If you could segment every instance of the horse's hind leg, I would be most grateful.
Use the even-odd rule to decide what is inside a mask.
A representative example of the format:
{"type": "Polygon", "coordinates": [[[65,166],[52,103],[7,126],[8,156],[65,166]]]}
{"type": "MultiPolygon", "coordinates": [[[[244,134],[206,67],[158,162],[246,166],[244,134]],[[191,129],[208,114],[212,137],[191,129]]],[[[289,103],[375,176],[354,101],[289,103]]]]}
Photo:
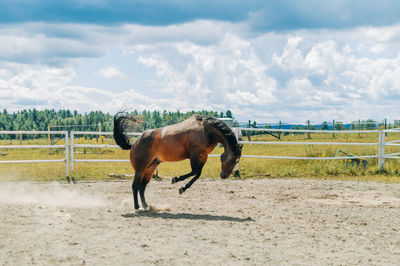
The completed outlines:
{"type": "Polygon", "coordinates": [[[148,183],[143,180],[142,182],[143,183],[139,185],[139,191],[141,199],[143,209],[147,209],[148,206],[145,199],[144,192],[146,187],[148,183]]]}
{"type": "Polygon", "coordinates": [[[138,196],[139,187],[141,183],[143,174],[141,172],[137,172],[136,171],[134,180],[132,184],[132,188],[134,201],[134,207],[136,210],[139,209],[138,196]]]}
{"type": "Polygon", "coordinates": [[[148,167],[146,170],[141,183],[139,186],[139,191],[143,208],[146,209],[147,209],[148,206],[145,199],[145,190],[147,185],[151,179],[153,173],[157,167],[160,163],[161,162],[157,159],[155,159],[148,167]]]}

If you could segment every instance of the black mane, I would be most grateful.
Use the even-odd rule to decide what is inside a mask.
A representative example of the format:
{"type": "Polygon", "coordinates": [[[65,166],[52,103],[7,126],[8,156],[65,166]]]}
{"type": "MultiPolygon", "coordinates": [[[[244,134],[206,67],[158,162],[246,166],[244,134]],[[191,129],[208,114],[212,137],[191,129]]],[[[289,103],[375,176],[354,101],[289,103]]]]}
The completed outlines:
{"type": "Polygon", "coordinates": [[[236,156],[240,156],[241,154],[241,148],[234,133],[228,125],[224,122],[218,119],[208,116],[198,115],[195,117],[199,120],[205,120],[213,126],[223,135],[232,151],[236,156]]]}

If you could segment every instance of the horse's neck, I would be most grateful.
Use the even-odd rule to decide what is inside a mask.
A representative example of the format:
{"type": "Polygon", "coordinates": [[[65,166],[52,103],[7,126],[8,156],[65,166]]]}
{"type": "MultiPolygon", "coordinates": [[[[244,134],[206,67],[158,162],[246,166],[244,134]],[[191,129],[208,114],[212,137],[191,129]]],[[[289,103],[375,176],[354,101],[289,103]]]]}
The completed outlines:
{"type": "Polygon", "coordinates": [[[215,133],[216,137],[216,141],[217,143],[221,143],[223,145],[225,153],[226,152],[232,152],[231,148],[230,147],[226,138],[225,137],[220,131],[216,130],[215,129],[216,135],[215,133]]]}

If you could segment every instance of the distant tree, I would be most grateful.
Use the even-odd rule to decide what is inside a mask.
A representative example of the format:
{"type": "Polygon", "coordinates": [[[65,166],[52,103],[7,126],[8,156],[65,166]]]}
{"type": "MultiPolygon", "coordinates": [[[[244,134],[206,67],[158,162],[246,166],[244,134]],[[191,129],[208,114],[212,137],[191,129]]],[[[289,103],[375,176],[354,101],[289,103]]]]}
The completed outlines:
{"type": "Polygon", "coordinates": [[[152,128],[158,128],[162,126],[162,119],[161,115],[159,111],[154,111],[152,114],[152,119],[151,119],[152,128]]]}
{"type": "Polygon", "coordinates": [[[375,121],[371,119],[367,119],[369,120],[363,121],[361,122],[363,130],[364,129],[375,129],[377,128],[377,124],[376,121],[375,121]]]}
{"type": "Polygon", "coordinates": [[[345,128],[343,122],[339,122],[339,121],[335,123],[335,130],[344,130],[345,128]]]}
{"type": "MultiPolygon", "coordinates": [[[[47,131],[49,126],[53,127],[52,130],[92,130],[97,131],[100,122],[102,132],[113,131],[113,116],[108,113],[104,113],[101,111],[92,111],[88,113],[81,114],[77,111],[72,111],[63,109],[56,111],[53,109],[39,110],[35,109],[31,110],[21,110],[10,114],[5,108],[0,114],[0,130],[32,130],[47,131]]],[[[193,111],[182,113],[180,111],[172,112],[148,111],[144,110],[141,112],[136,110],[131,113],[144,123],[136,123],[131,129],[137,132],[141,132],[147,129],[159,127],[177,123],[195,114],[207,115],[214,117],[218,117],[219,113],[215,111],[204,110],[202,111],[193,111]]],[[[11,135],[2,135],[0,138],[11,138],[11,135]]],[[[28,138],[39,137],[39,135],[27,135],[28,138]]],[[[221,112],[222,116],[225,114],[221,112]]],[[[12,136],[14,139],[16,136],[12,136]]]]}
{"type": "Polygon", "coordinates": [[[231,110],[228,109],[226,112],[225,117],[229,118],[233,118],[231,110]]]}

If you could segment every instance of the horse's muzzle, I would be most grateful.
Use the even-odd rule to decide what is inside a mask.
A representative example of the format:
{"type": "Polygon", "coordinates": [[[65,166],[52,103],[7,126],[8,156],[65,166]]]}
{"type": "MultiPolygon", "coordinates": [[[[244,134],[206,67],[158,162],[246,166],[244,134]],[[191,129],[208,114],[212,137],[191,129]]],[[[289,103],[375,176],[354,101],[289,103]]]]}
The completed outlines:
{"type": "Polygon", "coordinates": [[[221,172],[220,175],[220,177],[223,179],[225,179],[229,176],[227,176],[221,172]]]}

